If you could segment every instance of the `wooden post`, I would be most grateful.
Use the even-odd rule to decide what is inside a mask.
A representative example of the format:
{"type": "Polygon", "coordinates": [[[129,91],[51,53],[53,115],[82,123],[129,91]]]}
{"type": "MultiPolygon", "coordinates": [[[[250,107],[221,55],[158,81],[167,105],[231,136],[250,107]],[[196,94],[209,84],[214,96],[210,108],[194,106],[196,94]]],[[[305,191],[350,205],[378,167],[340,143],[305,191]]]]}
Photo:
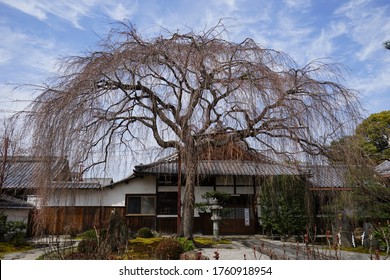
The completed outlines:
{"type": "Polygon", "coordinates": [[[177,202],[177,234],[180,235],[181,233],[181,153],[179,149],[178,156],[177,166],[178,172],[178,192],[177,197],[178,195],[177,202]]]}
{"type": "Polygon", "coordinates": [[[6,164],[8,159],[8,155],[9,139],[10,138],[6,137],[4,139],[3,146],[4,144],[3,150],[4,148],[3,155],[2,164],[1,168],[0,177],[0,195],[2,190],[2,189],[5,179],[6,168],[6,164]]]}

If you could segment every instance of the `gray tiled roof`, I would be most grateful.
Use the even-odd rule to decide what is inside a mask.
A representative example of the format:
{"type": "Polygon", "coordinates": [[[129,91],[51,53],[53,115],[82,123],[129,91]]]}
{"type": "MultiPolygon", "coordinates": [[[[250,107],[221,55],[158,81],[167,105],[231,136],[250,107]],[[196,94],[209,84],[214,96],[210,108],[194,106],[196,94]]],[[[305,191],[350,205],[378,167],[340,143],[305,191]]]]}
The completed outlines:
{"type": "Polygon", "coordinates": [[[388,160],[387,160],[376,166],[375,171],[380,175],[386,177],[390,177],[390,161],[388,160]]]}
{"type": "MultiPolygon", "coordinates": [[[[284,175],[299,175],[299,171],[293,167],[280,164],[264,163],[252,161],[221,160],[220,160],[204,160],[199,162],[198,167],[198,175],[225,175],[248,176],[261,176],[284,175]]],[[[136,166],[135,171],[136,174],[177,174],[178,167],[176,161],[161,161],[153,164],[136,166]]],[[[182,172],[185,172],[185,167],[183,164],[182,168],[182,172]]]]}
{"type": "MultiPolygon", "coordinates": [[[[3,187],[5,189],[19,189],[34,188],[38,182],[37,178],[47,166],[42,158],[32,157],[16,157],[7,159],[3,187]]],[[[65,159],[55,158],[51,165],[53,177],[58,176],[60,172],[62,172],[67,165],[67,161],[65,159]]]]}
{"type": "Polygon", "coordinates": [[[208,174],[219,175],[247,175],[254,176],[258,175],[262,176],[283,175],[300,175],[297,169],[292,167],[280,164],[263,163],[251,161],[202,161],[199,166],[199,173],[204,175],[208,174]]]}
{"type": "Polygon", "coordinates": [[[102,185],[98,182],[87,182],[80,181],[76,182],[53,182],[51,185],[51,187],[59,189],[101,189],[102,187],[102,185]]]}
{"type": "Polygon", "coordinates": [[[34,207],[35,206],[23,200],[13,197],[3,194],[0,197],[0,208],[3,209],[33,209],[34,207]]]}
{"type": "Polygon", "coordinates": [[[306,166],[300,169],[304,172],[310,174],[309,180],[311,187],[318,188],[341,188],[346,187],[346,175],[348,170],[346,166],[341,166],[319,165],[314,166],[306,166]]]}
{"type": "MultiPolygon", "coordinates": [[[[3,189],[31,189],[39,186],[40,181],[36,178],[46,169],[49,168],[43,158],[31,157],[12,157],[7,160],[4,180],[3,189]]],[[[51,165],[52,177],[52,183],[49,187],[65,189],[63,188],[82,189],[100,189],[102,185],[99,179],[84,181],[66,181],[70,179],[70,173],[67,160],[62,158],[54,158],[51,165]]]]}

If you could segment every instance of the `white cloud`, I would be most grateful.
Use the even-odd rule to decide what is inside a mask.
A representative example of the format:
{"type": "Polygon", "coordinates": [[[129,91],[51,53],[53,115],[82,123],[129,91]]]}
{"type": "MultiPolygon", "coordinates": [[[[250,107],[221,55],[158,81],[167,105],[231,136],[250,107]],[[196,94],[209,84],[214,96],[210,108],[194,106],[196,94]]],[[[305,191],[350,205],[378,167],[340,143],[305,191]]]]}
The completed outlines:
{"type": "Polygon", "coordinates": [[[237,5],[236,0],[217,0],[216,3],[219,4],[223,5],[226,10],[226,8],[231,11],[232,11],[237,9],[237,5]]]}
{"type": "Polygon", "coordinates": [[[12,0],[0,0],[0,2],[1,2],[19,10],[25,13],[35,17],[39,19],[39,20],[43,20],[46,19],[46,15],[45,11],[41,9],[39,4],[35,1],[12,0]]]}
{"type": "Polygon", "coordinates": [[[106,14],[111,18],[115,20],[120,21],[127,19],[128,21],[133,16],[136,11],[137,7],[137,3],[131,3],[131,5],[124,6],[122,3],[112,4],[108,3],[103,9],[106,14]]]}
{"type": "Polygon", "coordinates": [[[301,9],[305,9],[311,6],[311,1],[307,0],[284,0],[283,2],[289,7],[287,8],[301,9]]]}
{"type": "Polygon", "coordinates": [[[347,15],[352,14],[353,14],[355,10],[360,8],[363,5],[367,4],[371,2],[371,0],[350,0],[350,1],[346,3],[340,7],[334,12],[337,14],[341,14],[343,13],[347,15]]]}
{"type": "Polygon", "coordinates": [[[28,37],[24,34],[16,32],[10,28],[8,27],[1,27],[0,25],[0,34],[2,34],[2,40],[0,40],[0,65],[2,65],[6,64],[11,61],[15,57],[17,57],[17,54],[15,52],[15,48],[20,48],[20,47],[22,43],[27,41],[28,43],[28,37]]]}
{"type": "Polygon", "coordinates": [[[0,84],[0,112],[1,116],[9,116],[15,113],[26,109],[26,108],[31,102],[36,95],[29,87],[17,87],[16,85],[8,84],[0,84]]]}
{"type": "Polygon", "coordinates": [[[1,46],[0,49],[0,65],[8,63],[12,58],[13,56],[11,52],[7,50],[1,49],[1,46]]]}
{"type": "Polygon", "coordinates": [[[350,38],[359,45],[359,49],[356,52],[356,58],[362,61],[366,60],[376,55],[376,54],[382,47],[382,42],[386,40],[390,33],[390,18],[388,15],[389,6],[376,6],[376,1],[366,0],[352,0],[336,10],[335,14],[341,17],[339,20],[344,22],[348,27],[350,38]]]}
{"type": "MultiPolygon", "coordinates": [[[[33,1],[17,0],[0,0],[0,2],[8,5],[23,12],[36,18],[42,21],[46,21],[50,19],[50,16],[54,16],[62,19],[71,23],[75,28],[84,29],[80,23],[80,19],[87,17],[93,17],[96,13],[97,8],[105,7],[107,1],[101,0],[70,0],[64,1],[42,0],[33,1]]],[[[106,5],[113,5],[110,3],[106,5]]]]}
{"type": "Polygon", "coordinates": [[[59,53],[65,52],[65,49],[51,38],[41,38],[31,34],[27,34],[11,27],[0,27],[0,32],[3,36],[3,40],[0,40],[0,64],[3,66],[0,69],[1,82],[14,82],[18,81],[21,83],[28,82],[42,82],[43,78],[55,72],[55,66],[59,53]]]}
{"type": "Polygon", "coordinates": [[[390,69],[388,68],[382,67],[373,71],[372,71],[371,75],[359,78],[358,83],[356,86],[364,96],[372,96],[373,94],[382,92],[387,91],[390,89],[390,69]]]}
{"type": "Polygon", "coordinates": [[[328,58],[336,56],[340,56],[340,51],[335,40],[336,39],[341,36],[347,34],[348,30],[343,22],[331,22],[329,25],[323,28],[317,37],[313,37],[313,39],[307,46],[306,53],[307,59],[311,60],[319,58],[328,58]]]}

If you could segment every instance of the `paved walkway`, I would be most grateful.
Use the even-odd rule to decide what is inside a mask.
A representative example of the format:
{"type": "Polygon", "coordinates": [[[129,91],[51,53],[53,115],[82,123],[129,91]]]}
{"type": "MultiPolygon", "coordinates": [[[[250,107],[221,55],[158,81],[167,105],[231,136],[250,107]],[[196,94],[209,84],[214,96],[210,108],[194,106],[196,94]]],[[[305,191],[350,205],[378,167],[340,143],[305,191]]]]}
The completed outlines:
{"type": "Polygon", "coordinates": [[[35,249],[27,251],[11,253],[10,254],[6,254],[2,259],[3,260],[35,260],[37,259],[46,253],[47,248],[45,249],[41,248],[39,249],[35,249]]]}
{"type": "Polygon", "coordinates": [[[47,237],[28,240],[33,244],[42,246],[39,248],[26,251],[18,252],[7,254],[1,260],[36,260],[42,256],[59,248],[64,248],[72,245],[73,246],[77,245],[78,241],[72,240],[64,236],[54,237],[47,237]]]}

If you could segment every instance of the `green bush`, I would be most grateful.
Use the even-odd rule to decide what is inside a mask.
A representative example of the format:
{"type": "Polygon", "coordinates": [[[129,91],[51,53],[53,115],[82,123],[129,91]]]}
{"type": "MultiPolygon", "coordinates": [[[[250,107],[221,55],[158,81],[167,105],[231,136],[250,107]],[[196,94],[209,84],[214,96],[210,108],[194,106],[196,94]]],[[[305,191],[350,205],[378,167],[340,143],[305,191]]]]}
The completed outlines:
{"type": "MultiPolygon", "coordinates": [[[[91,229],[89,230],[84,232],[79,236],[83,239],[97,239],[97,234],[95,229],[91,229]]],[[[105,239],[107,235],[107,229],[99,229],[101,230],[97,230],[99,235],[100,240],[105,239]]]]}
{"type": "Polygon", "coordinates": [[[11,221],[7,222],[7,216],[1,213],[0,218],[0,241],[3,241],[12,242],[16,245],[23,245],[25,244],[24,240],[26,235],[27,226],[26,223],[19,221],[11,221]]]}
{"type": "Polygon", "coordinates": [[[150,229],[146,227],[141,228],[138,232],[137,235],[142,238],[153,238],[154,236],[154,235],[150,229]]]}
{"type": "Polygon", "coordinates": [[[88,254],[92,254],[97,252],[98,248],[98,243],[96,237],[95,239],[91,238],[87,238],[89,239],[84,239],[79,242],[78,247],[78,252],[88,254]]]}
{"type": "Polygon", "coordinates": [[[8,216],[3,213],[0,213],[0,241],[4,241],[6,232],[7,232],[6,227],[7,217],[8,216]]]}
{"type": "Polygon", "coordinates": [[[177,239],[182,248],[185,252],[194,250],[196,248],[192,240],[190,240],[184,237],[177,239]]]}
{"type": "Polygon", "coordinates": [[[166,238],[162,240],[161,240],[157,246],[156,249],[156,258],[162,260],[176,260],[180,259],[180,255],[185,252],[184,251],[178,240],[171,238],[166,238]]]}
{"type": "Polygon", "coordinates": [[[109,245],[107,241],[107,229],[98,229],[100,230],[91,229],[81,234],[82,239],[79,243],[77,249],[77,254],[70,254],[64,258],[69,259],[73,258],[78,259],[89,259],[93,260],[106,259],[109,255],[110,251],[109,249],[109,245]]]}

